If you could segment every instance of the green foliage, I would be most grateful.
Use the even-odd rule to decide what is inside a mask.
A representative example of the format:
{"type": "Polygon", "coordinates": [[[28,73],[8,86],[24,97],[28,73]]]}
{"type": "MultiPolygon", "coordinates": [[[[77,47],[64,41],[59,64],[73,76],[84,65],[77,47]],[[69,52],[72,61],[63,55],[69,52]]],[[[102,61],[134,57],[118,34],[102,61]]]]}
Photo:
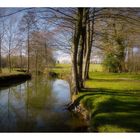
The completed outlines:
{"type": "Polygon", "coordinates": [[[102,64],[90,64],[90,66],[89,71],[92,72],[103,72],[104,68],[102,64]]]}
{"type": "Polygon", "coordinates": [[[104,31],[104,36],[102,38],[102,44],[104,52],[104,63],[103,63],[105,67],[106,67],[109,72],[125,72],[125,65],[126,49],[129,45],[129,39],[127,33],[125,32],[127,29],[125,25],[125,23],[119,21],[109,20],[107,23],[108,26],[107,27],[104,31]]]}
{"type": "Polygon", "coordinates": [[[110,54],[107,54],[104,60],[103,65],[107,68],[109,72],[118,72],[119,61],[117,57],[112,53],[108,53],[110,54]]]}

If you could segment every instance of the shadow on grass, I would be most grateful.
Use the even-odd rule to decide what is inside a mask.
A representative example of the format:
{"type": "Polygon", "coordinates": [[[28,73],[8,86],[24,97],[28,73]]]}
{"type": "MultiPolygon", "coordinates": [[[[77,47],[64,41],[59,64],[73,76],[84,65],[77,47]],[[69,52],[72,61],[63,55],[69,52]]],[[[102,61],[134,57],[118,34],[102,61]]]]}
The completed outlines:
{"type": "Polygon", "coordinates": [[[111,79],[100,79],[96,78],[98,79],[94,78],[90,78],[89,81],[92,80],[93,81],[94,79],[94,82],[124,82],[122,81],[126,82],[127,80],[127,82],[132,81],[136,81],[140,82],[140,79],[136,79],[135,77],[135,79],[125,78],[111,79]]]}
{"type": "Polygon", "coordinates": [[[80,95],[75,102],[77,106],[81,101],[85,107],[89,110],[91,118],[91,127],[92,131],[96,131],[113,132],[140,132],[140,90],[114,90],[102,88],[85,88],[87,89],[83,89],[80,95]]]}
{"type": "Polygon", "coordinates": [[[116,90],[104,88],[84,88],[80,91],[83,93],[84,93],[88,94],[86,93],[92,94],[96,95],[95,94],[111,95],[116,96],[114,95],[119,96],[117,95],[122,96],[131,96],[135,97],[136,96],[140,97],[140,90],[118,90],[114,89],[116,90]]]}

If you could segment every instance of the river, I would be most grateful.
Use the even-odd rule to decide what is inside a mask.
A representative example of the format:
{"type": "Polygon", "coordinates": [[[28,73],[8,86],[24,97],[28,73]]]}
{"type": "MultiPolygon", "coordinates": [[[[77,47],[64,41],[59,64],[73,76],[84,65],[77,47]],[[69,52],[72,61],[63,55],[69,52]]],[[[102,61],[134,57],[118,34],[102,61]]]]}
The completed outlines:
{"type": "Polygon", "coordinates": [[[6,88],[1,88],[0,91],[0,131],[3,132],[86,132],[87,130],[86,124],[83,119],[76,114],[67,110],[66,108],[66,104],[68,104],[71,100],[69,84],[66,81],[58,79],[52,80],[47,80],[47,76],[37,76],[26,82],[6,88]]]}

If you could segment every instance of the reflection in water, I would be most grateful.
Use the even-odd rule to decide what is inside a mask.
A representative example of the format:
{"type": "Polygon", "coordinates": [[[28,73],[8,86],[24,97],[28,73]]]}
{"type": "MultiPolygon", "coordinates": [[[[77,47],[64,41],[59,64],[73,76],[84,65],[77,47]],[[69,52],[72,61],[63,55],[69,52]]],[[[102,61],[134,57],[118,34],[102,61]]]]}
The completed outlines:
{"type": "Polygon", "coordinates": [[[62,80],[53,80],[55,81],[50,80],[48,81],[46,77],[35,77],[32,81],[27,81],[19,85],[5,89],[0,89],[0,131],[8,132],[15,132],[13,131],[20,132],[40,132],[38,131],[45,132],[67,132],[82,131],[86,131],[85,126],[84,128],[85,124],[83,124],[83,120],[80,119],[70,112],[65,109],[65,104],[69,103],[70,101],[70,91],[69,86],[67,82],[62,80]]]}

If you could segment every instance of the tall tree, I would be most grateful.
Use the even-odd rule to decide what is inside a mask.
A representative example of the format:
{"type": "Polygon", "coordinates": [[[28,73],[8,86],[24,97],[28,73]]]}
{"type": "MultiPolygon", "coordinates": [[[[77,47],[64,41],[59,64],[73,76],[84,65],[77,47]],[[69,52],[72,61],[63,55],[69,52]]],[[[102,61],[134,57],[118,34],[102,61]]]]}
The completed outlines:
{"type": "Polygon", "coordinates": [[[72,90],[72,94],[73,93],[77,94],[80,89],[79,81],[78,68],[77,69],[78,64],[77,59],[79,43],[82,29],[83,12],[83,8],[78,8],[77,14],[76,17],[77,20],[75,24],[75,28],[73,37],[72,52],[72,88],[71,86],[72,90]]]}
{"type": "Polygon", "coordinates": [[[22,20],[21,21],[22,27],[21,25],[21,30],[26,32],[27,34],[27,59],[28,57],[27,66],[27,71],[29,74],[30,70],[30,35],[33,30],[33,27],[35,27],[35,22],[36,24],[35,17],[35,12],[33,11],[26,11],[28,12],[24,14],[22,20]]]}
{"type": "MultiPolygon", "coordinates": [[[[0,73],[2,73],[2,43],[4,36],[4,27],[5,29],[4,24],[4,19],[2,17],[0,20],[0,73]]],[[[1,9],[0,11],[0,15],[2,15],[4,11],[1,9]]]]}
{"type": "Polygon", "coordinates": [[[95,18],[94,20],[95,16],[94,18],[95,10],[94,8],[92,9],[90,14],[92,14],[93,18],[92,20],[88,19],[90,18],[89,16],[91,15],[88,15],[87,25],[85,26],[87,26],[86,31],[86,45],[85,43],[86,47],[84,53],[84,59],[83,72],[84,70],[83,75],[83,79],[84,81],[88,79],[89,79],[89,70],[90,60],[91,52],[93,44],[94,27],[94,22],[95,18]]]}

